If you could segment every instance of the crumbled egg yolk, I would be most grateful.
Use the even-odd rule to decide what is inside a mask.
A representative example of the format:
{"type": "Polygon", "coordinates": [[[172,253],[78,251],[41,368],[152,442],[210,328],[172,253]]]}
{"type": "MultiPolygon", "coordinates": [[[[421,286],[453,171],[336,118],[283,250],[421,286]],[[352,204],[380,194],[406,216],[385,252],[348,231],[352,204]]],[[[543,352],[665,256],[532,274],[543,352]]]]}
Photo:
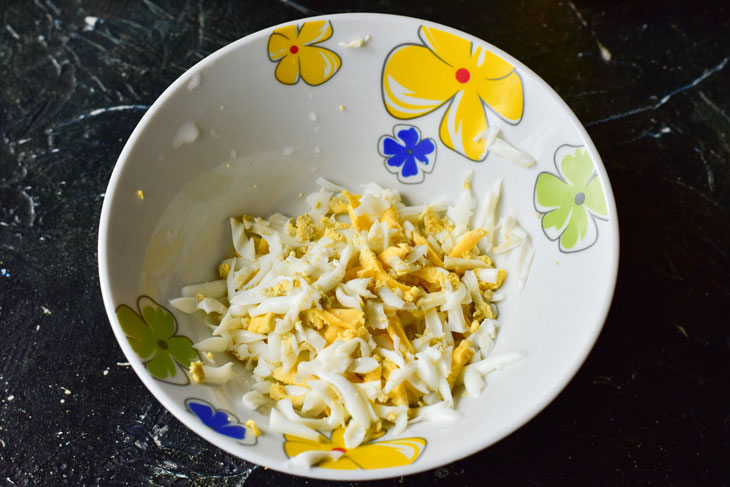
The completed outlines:
{"type": "Polygon", "coordinates": [[[248,426],[256,437],[260,436],[262,434],[256,423],[253,419],[248,419],[243,425],[248,426]]]}
{"type": "Polygon", "coordinates": [[[203,383],[205,380],[205,374],[203,369],[203,365],[202,361],[195,361],[190,363],[189,372],[195,382],[199,383],[203,383]]]}

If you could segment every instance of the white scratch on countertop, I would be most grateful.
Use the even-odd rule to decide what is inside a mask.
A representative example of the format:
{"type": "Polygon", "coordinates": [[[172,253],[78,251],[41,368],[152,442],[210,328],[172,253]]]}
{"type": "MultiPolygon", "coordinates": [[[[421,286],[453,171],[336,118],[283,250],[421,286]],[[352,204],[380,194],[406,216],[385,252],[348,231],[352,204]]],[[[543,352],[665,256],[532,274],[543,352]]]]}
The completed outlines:
{"type": "Polygon", "coordinates": [[[726,121],[730,124],[730,116],[727,115],[724,110],[719,107],[713,102],[701,91],[699,93],[700,98],[709,106],[714,110],[726,121]]]}
{"type": "Polygon", "coordinates": [[[198,34],[198,47],[202,47],[205,35],[206,19],[205,13],[203,9],[203,0],[198,0],[198,4],[197,8],[198,10],[197,14],[198,34]]]}
{"type": "Polygon", "coordinates": [[[280,0],[283,4],[291,7],[297,10],[302,13],[309,14],[314,14],[318,12],[306,6],[300,4],[300,3],[293,0],[280,0]]]}
{"type": "Polygon", "coordinates": [[[602,60],[607,63],[611,61],[612,56],[611,53],[605,46],[598,38],[593,29],[589,27],[588,23],[577,8],[573,3],[569,1],[568,4],[575,14],[578,19],[584,27],[588,29],[595,41],[599,50],[602,60]]]}
{"type": "Polygon", "coordinates": [[[703,164],[705,170],[708,187],[711,193],[715,191],[714,173],[710,165],[704,156],[704,148],[700,147],[694,147],[694,151],[698,154],[703,164]]]}
{"type": "Polygon", "coordinates": [[[8,24],[5,25],[6,30],[10,33],[13,38],[17,40],[20,40],[20,36],[19,35],[13,28],[13,27],[8,24]]]}
{"type": "Polygon", "coordinates": [[[681,93],[697,86],[709,77],[725,68],[730,60],[730,55],[711,68],[706,70],[698,77],[689,83],[678,88],[662,96],[657,103],[637,108],[609,116],[601,119],[586,123],[584,127],[590,127],[611,121],[628,117],[643,112],[656,110],[665,104],[675,95],[681,93]]]}
{"type": "Polygon", "coordinates": [[[726,57],[719,63],[710,69],[706,71],[701,75],[688,84],[680,87],[670,92],[660,99],[660,101],[652,108],[654,109],[658,108],[666,103],[675,95],[695,87],[703,81],[724,68],[730,60],[730,57],[726,57]]]}
{"type": "Polygon", "coordinates": [[[58,7],[53,4],[51,0],[45,0],[45,2],[49,9],[53,11],[53,12],[56,16],[60,16],[62,12],[61,11],[58,7]]]}
{"type": "Polygon", "coordinates": [[[151,0],[142,0],[145,5],[149,8],[149,10],[156,14],[166,17],[171,20],[175,20],[175,17],[171,14],[156,4],[151,0]]]}
{"type": "Polygon", "coordinates": [[[104,107],[95,109],[83,114],[76,118],[76,120],[82,120],[86,118],[93,117],[106,113],[111,112],[133,110],[146,110],[150,107],[147,105],[118,105],[116,106],[104,107]]]}

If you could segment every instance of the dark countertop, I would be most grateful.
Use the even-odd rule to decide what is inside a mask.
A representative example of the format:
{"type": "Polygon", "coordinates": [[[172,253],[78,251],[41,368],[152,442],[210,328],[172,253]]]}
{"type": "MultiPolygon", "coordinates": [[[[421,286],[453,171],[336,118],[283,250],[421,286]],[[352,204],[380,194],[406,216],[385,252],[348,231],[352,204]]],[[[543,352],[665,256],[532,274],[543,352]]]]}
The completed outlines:
{"type": "Polygon", "coordinates": [[[376,11],[420,17],[461,29],[495,44],[525,63],[557,90],[585,124],[604,161],[613,186],[621,225],[621,260],[618,287],[608,320],[593,352],[567,389],[540,415],[499,444],[446,467],[382,484],[387,485],[659,484],[664,485],[730,485],[730,312],[730,218],[730,5],[726,2],[558,2],[531,0],[493,2],[359,1],[344,9],[335,1],[4,0],[0,15],[0,439],[0,485],[284,485],[324,485],[257,467],[214,449],[166,412],[131,371],[110,329],[99,291],[96,254],[97,223],[108,179],[122,147],[145,110],[172,81],[200,59],[235,39],[278,23],[316,14],[349,11],[376,11]],[[92,30],[85,17],[100,19],[92,30]]]}

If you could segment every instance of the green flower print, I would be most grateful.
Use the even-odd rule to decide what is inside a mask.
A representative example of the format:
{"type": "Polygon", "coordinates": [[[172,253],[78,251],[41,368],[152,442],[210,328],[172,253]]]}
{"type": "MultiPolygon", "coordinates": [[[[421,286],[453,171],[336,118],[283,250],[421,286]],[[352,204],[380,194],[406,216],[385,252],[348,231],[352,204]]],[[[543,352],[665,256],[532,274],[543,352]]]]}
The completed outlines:
{"type": "Polygon", "coordinates": [[[600,179],[597,175],[594,163],[586,147],[563,145],[556,151],[555,160],[558,175],[547,172],[540,173],[536,181],[534,197],[535,208],[542,214],[542,229],[550,240],[559,240],[559,249],[564,252],[575,252],[586,249],[596,242],[598,234],[595,218],[607,220],[608,212],[606,200],[600,179]]]}
{"type": "Polygon", "coordinates": [[[187,369],[192,361],[199,357],[190,339],[184,336],[176,336],[177,326],[174,316],[166,309],[147,296],[141,296],[138,300],[137,305],[139,313],[126,305],[119,306],[116,312],[119,322],[132,348],[145,363],[147,370],[155,377],[159,379],[167,379],[176,383],[189,383],[186,374],[178,375],[179,370],[177,364],[187,369]]]}

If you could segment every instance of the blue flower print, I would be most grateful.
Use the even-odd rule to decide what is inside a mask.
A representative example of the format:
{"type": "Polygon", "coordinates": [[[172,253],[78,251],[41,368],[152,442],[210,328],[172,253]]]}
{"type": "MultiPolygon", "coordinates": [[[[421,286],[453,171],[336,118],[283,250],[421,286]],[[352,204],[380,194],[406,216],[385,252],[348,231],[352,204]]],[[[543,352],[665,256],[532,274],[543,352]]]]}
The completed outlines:
{"type": "Polygon", "coordinates": [[[201,399],[191,399],[186,400],[186,406],[192,413],[200,419],[202,423],[209,427],[218,433],[247,444],[256,444],[256,437],[247,427],[239,423],[236,417],[225,411],[217,409],[207,402],[201,399]]]}
{"type": "Polygon", "coordinates": [[[390,172],[396,174],[400,183],[412,184],[424,182],[425,174],[433,171],[436,155],[436,145],[432,138],[422,139],[418,128],[410,125],[396,125],[393,130],[393,136],[385,135],[380,138],[378,148],[380,155],[385,158],[385,168],[390,172]]]}

